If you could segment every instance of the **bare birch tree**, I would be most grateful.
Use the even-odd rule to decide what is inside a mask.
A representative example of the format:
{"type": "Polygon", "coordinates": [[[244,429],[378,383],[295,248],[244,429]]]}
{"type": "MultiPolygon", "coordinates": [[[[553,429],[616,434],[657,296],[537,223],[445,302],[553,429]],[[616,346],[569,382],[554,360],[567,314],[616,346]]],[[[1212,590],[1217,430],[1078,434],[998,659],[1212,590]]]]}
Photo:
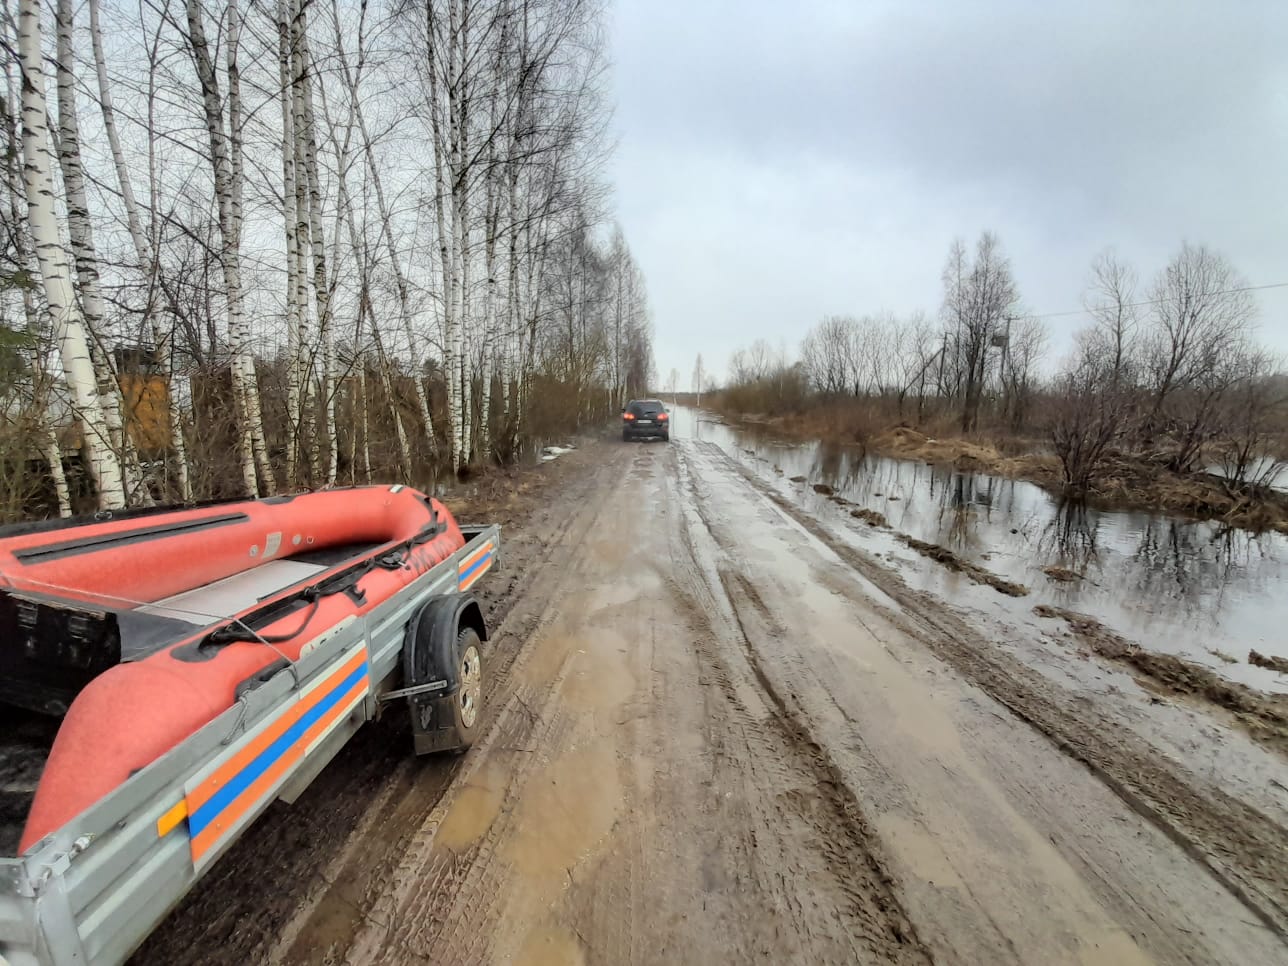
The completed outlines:
{"type": "Polygon", "coordinates": [[[88,0],[89,24],[100,108],[112,158],[113,166],[125,213],[127,226],[147,295],[143,311],[151,331],[154,351],[158,360],[162,363],[167,392],[167,428],[173,454],[179,497],[186,502],[193,498],[181,420],[177,414],[178,398],[170,356],[170,333],[160,322],[161,307],[158,297],[157,261],[149,239],[145,233],[117,125],[112,94],[103,47],[103,30],[100,23],[99,0],[88,0]]]}
{"type": "Polygon", "coordinates": [[[1134,378],[1132,369],[1135,358],[1138,323],[1135,302],[1137,279],[1135,270],[1116,256],[1112,250],[1106,250],[1096,257],[1092,264],[1091,275],[1084,301],[1087,310],[1096,322],[1096,339],[1100,344],[1097,349],[1108,354],[1110,361],[1110,380],[1115,391],[1134,378]]]}
{"type": "Polygon", "coordinates": [[[228,127],[225,131],[224,104],[205,32],[204,16],[197,0],[185,0],[187,40],[201,89],[222,243],[220,258],[224,279],[234,403],[237,411],[237,442],[245,492],[256,494],[261,487],[270,494],[275,488],[263,432],[256,371],[244,317],[240,251],[242,186],[240,82],[237,60],[240,24],[235,0],[230,0],[228,7],[229,28],[226,42],[228,71],[228,127]]]}
{"type": "Polygon", "coordinates": [[[19,0],[18,39],[22,92],[24,182],[30,227],[52,328],[58,342],[69,390],[82,428],[82,438],[91,472],[97,485],[99,505],[106,510],[125,506],[125,494],[120,465],[111,441],[99,394],[84,318],[78,305],[66,252],[59,235],[48,128],[42,55],[41,9],[37,0],[19,0]]]}

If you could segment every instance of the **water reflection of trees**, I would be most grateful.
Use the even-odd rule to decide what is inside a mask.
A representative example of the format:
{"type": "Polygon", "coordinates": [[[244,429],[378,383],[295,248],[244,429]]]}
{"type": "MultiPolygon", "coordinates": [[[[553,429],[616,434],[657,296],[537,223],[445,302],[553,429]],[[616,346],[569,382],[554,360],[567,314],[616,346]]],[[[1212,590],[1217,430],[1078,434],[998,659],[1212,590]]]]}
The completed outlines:
{"type": "Polygon", "coordinates": [[[1040,531],[1035,546],[1038,557],[1045,561],[1049,560],[1080,573],[1084,572],[1099,559],[1097,536],[1097,515],[1081,501],[1066,500],[1057,505],[1053,514],[1040,531]]]}
{"type": "Polygon", "coordinates": [[[1143,518],[1138,542],[1131,559],[1135,562],[1137,592],[1149,598],[1167,598],[1193,606],[1203,599],[1218,608],[1230,582],[1244,574],[1255,547],[1260,547],[1257,538],[1249,532],[1208,523],[1194,523],[1150,516],[1143,518]]]}
{"type": "Polygon", "coordinates": [[[1031,499],[1024,489],[1032,485],[989,475],[966,473],[943,467],[928,467],[929,493],[938,506],[939,543],[956,548],[978,547],[984,539],[981,524],[995,524],[1000,520],[1007,522],[1030,509],[1031,499]]]}
{"type": "Polygon", "coordinates": [[[1099,510],[1074,501],[1057,502],[1033,483],[958,471],[951,467],[874,456],[852,446],[822,445],[794,451],[812,465],[811,479],[827,482],[849,499],[884,513],[893,528],[933,541],[961,553],[999,552],[1022,555],[1038,567],[1054,563],[1088,575],[1091,580],[1066,587],[1078,596],[1081,608],[1105,607],[1147,611],[1163,635],[1195,632],[1185,626],[1200,614],[1208,635],[1219,621],[1221,639],[1239,633],[1234,626],[1248,606],[1273,606],[1275,582],[1283,577],[1280,558],[1288,557],[1288,540],[1277,534],[1258,535],[1212,523],[1194,523],[1141,512],[1099,510]]]}

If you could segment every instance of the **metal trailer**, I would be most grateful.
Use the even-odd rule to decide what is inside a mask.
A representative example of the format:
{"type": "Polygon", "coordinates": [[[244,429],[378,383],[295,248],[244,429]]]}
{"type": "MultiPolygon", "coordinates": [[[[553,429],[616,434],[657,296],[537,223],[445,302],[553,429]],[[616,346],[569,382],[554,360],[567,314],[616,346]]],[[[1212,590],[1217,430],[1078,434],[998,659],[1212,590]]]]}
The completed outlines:
{"type": "Polygon", "coordinates": [[[499,526],[464,527],[465,546],[368,614],[336,624],[305,646],[296,664],[280,661],[252,680],[233,706],[87,810],[18,857],[0,859],[0,966],[115,964],[127,958],[209,868],[276,798],[292,804],[355,732],[389,700],[406,699],[410,705],[416,754],[460,748],[461,694],[469,688],[478,699],[479,665],[462,670],[458,641],[487,636],[480,609],[467,590],[500,559],[499,526]]]}

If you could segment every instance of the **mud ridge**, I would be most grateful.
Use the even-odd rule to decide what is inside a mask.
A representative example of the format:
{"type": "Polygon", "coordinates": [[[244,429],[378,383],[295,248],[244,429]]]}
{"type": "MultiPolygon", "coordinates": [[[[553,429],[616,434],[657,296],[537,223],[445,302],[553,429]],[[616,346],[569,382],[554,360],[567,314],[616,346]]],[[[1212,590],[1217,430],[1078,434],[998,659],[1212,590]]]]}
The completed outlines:
{"type": "MultiPolygon", "coordinates": [[[[1008,580],[960,557],[952,551],[940,545],[923,541],[901,532],[895,532],[896,538],[920,554],[979,584],[991,587],[999,592],[1012,597],[1020,597],[1029,595],[1029,590],[1025,585],[1008,580]]],[[[850,516],[863,521],[873,526],[889,528],[888,520],[882,513],[858,505],[836,493],[832,487],[826,484],[812,484],[814,492],[826,496],[828,501],[844,508],[850,508],[850,516]]],[[[1055,579],[1075,579],[1077,574],[1069,578],[1048,574],[1055,579]]]]}
{"type": "Polygon", "coordinates": [[[729,459],[715,444],[704,444],[715,458],[723,460],[748,483],[892,599],[900,609],[886,614],[985,692],[1052,742],[1059,751],[1084,765],[1128,805],[1203,866],[1264,925],[1282,940],[1288,941],[1288,868],[1281,858],[1288,853],[1288,831],[1256,809],[1201,780],[1176,763],[1162,757],[1148,742],[1129,732],[977,634],[969,625],[931,596],[909,588],[902,577],[863,552],[837,539],[826,528],[729,459]]]}
{"type": "Polygon", "coordinates": [[[1062,583],[1069,583],[1083,580],[1083,575],[1068,568],[1054,565],[1043,567],[1043,573],[1051,580],[1062,583]]]}
{"type": "Polygon", "coordinates": [[[896,536],[906,545],[920,554],[945,566],[952,571],[961,573],[977,583],[991,587],[999,592],[1012,597],[1028,596],[1029,589],[1021,584],[1009,581],[969,561],[963,559],[950,550],[941,546],[916,539],[906,534],[900,533],[896,536]]]}
{"type": "Polygon", "coordinates": [[[888,527],[888,522],[885,516],[878,511],[871,510],[866,508],[859,508],[850,510],[850,516],[854,518],[862,520],[870,525],[878,527],[888,527]]]}
{"type": "Polygon", "coordinates": [[[1282,753],[1288,753],[1288,696],[1258,692],[1240,683],[1229,681],[1210,669],[1172,655],[1148,650],[1120,636],[1089,616],[1043,603],[1032,610],[1039,617],[1063,620],[1078,640],[1096,655],[1131,668],[1142,675],[1156,688],[1175,695],[1199,698],[1231,712],[1252,737],[1282,753]]]}
{"type": "Polygon", "coordinates": [[[1255,650],[1249,650],[1248,663],[1280,673],[1288,673],[1288,659],[1272,655],[1263,655],[1255,650]]]}

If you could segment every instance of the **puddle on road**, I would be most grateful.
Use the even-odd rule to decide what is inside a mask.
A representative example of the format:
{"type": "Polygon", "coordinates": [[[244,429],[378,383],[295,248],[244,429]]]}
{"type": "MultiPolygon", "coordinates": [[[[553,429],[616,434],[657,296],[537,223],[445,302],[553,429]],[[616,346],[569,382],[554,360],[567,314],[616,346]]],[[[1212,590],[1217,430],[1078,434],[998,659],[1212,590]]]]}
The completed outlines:
{"type": "MultiPolygon", "coordinates": [[[[918,557],[885,531],[871,527],[862,532],[865,549],[897,561],[909,584],[976,607],[997,608],[1029,624],[1033,605],[1044,603],[1088,613],[1142,646],[1179,655],[1264,690],[1288,692],[1288,677],[1247,664],[1249,650],[1288,658],[1288,595],[1281,592],[1288,574],[1288,536],[1272,532],[1262,534],[1138,511],[1104,510],[1062,502],[1035,484],[863,453],[857,447],[778,440],[757,427],[732,427],[678,406],[674,411],[674,435],[711,441],[780,491],[828,519],[849,510],[832,507],[811,485],[823,482],[847,501],[884,514],[893,530],[948,548],[960,557],[1030,589],[1029,596],[1012,600],[918,557]],[[1048,577],[1047,568],[1061,568],[1083,576],[1063,582],[1048,577]]],[[[1052,632],[1062,628],[1049,622],[1039,625],[1052,632]]]]}
{"type": "Polygon", "coordinates": [[[456,797],[435,834],[436,841],[457,853],[477,842],[485,835],[500,812],[508,787],[508,772],[512,770],[509,763],[502,764],[494,759],[489,759],[467,781],[456,797]]]}
{"type": "Polygon", "coordinates": [[[607,630],[596,629],[593,642],[583,639],[572,642],[576,652],[573,657],[574,662],[562,690],[564,699],[571,708],[587,711],[602,711],[620,707],[635,693],[636,681],[630,670],[626,655],[626,644],[621,636],[607,630]]]}
{"type": "Polygon", "coordinates": [[[523,966],[582,966],[586,961],[581,944],[575,935],[568,929],[558,926],[541,926],[528,934],[515,961],[523,966]]]}
{"type": "Polygon", "coordinates": [[[506,846],[507,857],[535,890],[548,893],[564,890],[576,877],[578,865],[593,856],[596,846],[610,834],[621,802],[622,795],[616,754],[610,741],[596,740],[562,755],[530,776],[522,790],[515,825],[516,833],[506,846]]]}

